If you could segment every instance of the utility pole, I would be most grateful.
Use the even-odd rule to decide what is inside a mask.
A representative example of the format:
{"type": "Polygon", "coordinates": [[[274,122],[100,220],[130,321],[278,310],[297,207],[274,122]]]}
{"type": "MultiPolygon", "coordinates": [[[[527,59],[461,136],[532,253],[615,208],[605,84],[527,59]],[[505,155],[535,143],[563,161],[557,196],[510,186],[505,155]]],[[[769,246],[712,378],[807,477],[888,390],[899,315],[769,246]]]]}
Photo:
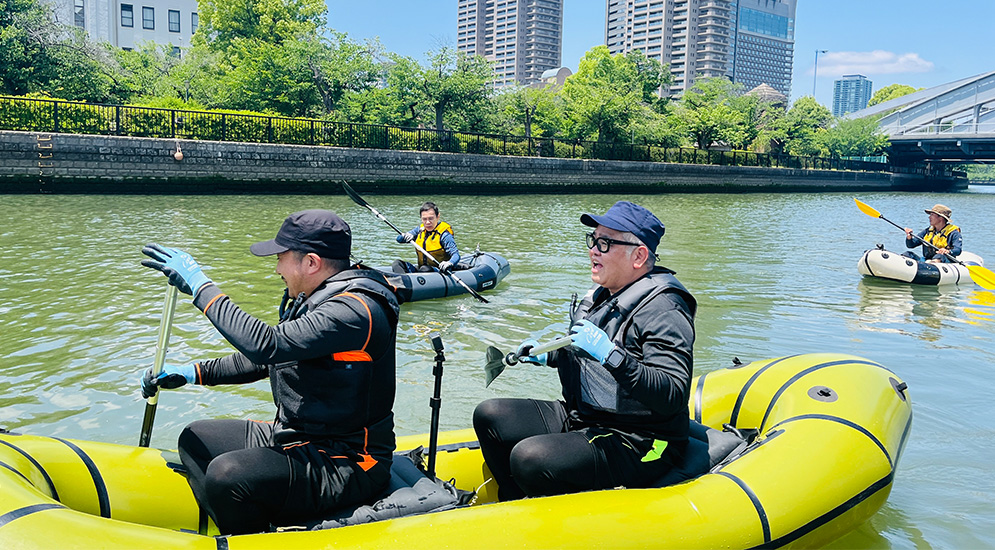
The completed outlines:
{"type": "Polygon", "coordinates": [[[823,50],[815,49],[815,61],[813,73],[813,98],[817,97],[816,96],[817,72],[819,53],[827,53],[827,50],[823,50]]]}

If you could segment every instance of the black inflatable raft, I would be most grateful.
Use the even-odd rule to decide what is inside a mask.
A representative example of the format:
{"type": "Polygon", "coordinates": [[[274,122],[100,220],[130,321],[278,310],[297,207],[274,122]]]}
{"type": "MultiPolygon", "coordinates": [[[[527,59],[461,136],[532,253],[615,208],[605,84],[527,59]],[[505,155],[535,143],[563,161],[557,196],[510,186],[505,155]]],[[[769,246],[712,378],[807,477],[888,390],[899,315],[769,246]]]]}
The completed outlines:
{"type": "Polygon", "coordinates": [[[473,252],[468,258],[464,257],[460,264],[466,268],[446,274],[435,272],[422,272],[406,274],[393,273],[389,267],[377,267],[376,269],[383,272],[388,281],[398,288],[398,293],[405,302],[409,302],[454,296],[467,293],[466,289],[452,279],[457,277],[478,293],[493,289],[502,279],[510,273],[510,266],[508,260],[498,254],[487,252],[473,252]]]}

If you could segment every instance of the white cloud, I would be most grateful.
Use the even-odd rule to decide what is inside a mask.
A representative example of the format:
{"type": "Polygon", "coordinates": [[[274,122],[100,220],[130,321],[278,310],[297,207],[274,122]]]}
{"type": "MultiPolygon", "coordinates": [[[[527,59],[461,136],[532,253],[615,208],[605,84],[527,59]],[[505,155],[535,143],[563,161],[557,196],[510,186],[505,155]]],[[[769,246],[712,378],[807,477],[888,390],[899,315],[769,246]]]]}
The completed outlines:
{"type": "Polygon", "coordinates": [[[933,70],[934,64],[921,58],[918,53],[906,53],[902,54],[881,50],[876,50],[869,52],[837,52],[831,51],[819,55],[818,64],[819,76],[838,78],[840,76],[850,74],[861,74],[865,76],[904,73],[921,73],[933,70]]]}

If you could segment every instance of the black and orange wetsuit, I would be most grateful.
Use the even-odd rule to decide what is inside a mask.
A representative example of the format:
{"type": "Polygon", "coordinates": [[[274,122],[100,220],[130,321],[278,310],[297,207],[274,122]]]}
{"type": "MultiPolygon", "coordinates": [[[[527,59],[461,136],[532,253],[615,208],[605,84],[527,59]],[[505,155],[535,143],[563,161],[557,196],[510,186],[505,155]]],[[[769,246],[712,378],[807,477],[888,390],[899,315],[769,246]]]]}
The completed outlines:
{"type": "Polygon", "coordinates": [[[392,409],[395,393],[395,343],[399,304],[393,289],[379,272],[353,268],[332,276],[308,297],[284,298],[279,325],[273,327],[245,313],[213,284],[202,289],[193,301],[238,353],[198,363],[198,382],[207,385],[245,383],[269,377],[277,413],[272,423],[232,420],[199,421],[188,426],[180,436],[179,450],[196,497],[226,535],[261,531],[272,525],[296,523],[371,499],[386,487],[395,442],[392,409]]]}

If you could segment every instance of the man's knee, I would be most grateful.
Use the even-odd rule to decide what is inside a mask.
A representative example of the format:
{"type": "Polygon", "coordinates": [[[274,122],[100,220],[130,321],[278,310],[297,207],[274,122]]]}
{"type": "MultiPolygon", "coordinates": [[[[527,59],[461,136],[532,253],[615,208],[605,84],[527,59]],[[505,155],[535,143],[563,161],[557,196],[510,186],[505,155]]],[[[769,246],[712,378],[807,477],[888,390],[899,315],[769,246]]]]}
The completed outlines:
{"type": "Polygon", "coordinates": [[[510,421],[515,422],[507,405],[507,399],[496,398],[498,399],[488,399],[478,404],[474,409],[472,417],[473,425],[478,434],[483,433],[494,434],[498,426],[504,422],[510,421]]]}

